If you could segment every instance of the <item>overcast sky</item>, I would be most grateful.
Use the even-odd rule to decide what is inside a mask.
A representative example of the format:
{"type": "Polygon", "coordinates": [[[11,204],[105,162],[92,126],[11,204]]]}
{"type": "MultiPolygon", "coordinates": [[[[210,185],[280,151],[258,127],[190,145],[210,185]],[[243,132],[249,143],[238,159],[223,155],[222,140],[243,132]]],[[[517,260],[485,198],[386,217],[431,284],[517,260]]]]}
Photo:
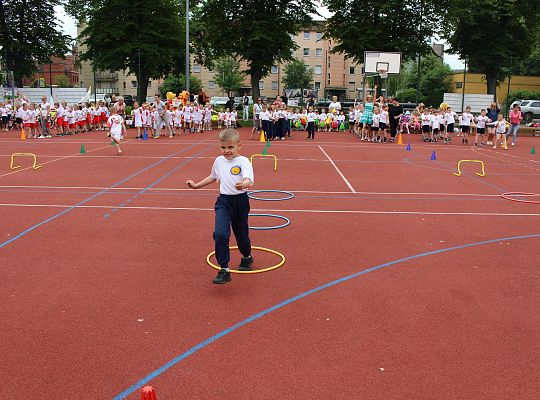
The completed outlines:
{"type": "MultiPolygon", "coordinates": [[[[63,31],[74,38],[76,38],[76,25],[75,20],[66,15],[63,10],[63,7],[57,6],[55,9],[57,15],[62,24],[63,31]]],[[[464,65],[457,55],[445,54],[444,57],[444,61],[449,64],[452,69],[463,69],[464,65]]],[[[328,18],[331,15],[325,6],[318,7],[318,11],[324,18],[328,18]]],[[[441,44],[441,41],[437,42],[441,44]]]]}

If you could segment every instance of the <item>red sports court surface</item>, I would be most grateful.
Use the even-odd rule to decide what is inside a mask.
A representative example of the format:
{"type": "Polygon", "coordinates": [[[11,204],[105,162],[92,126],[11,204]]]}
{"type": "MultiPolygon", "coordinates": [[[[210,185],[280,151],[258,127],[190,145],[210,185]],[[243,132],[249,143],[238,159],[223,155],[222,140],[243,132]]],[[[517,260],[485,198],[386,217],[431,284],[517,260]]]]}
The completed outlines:
{"type": "MultiPolygon", "coordinates": [[[[511,150],[480,149],[455,143],[447,146],[421,143],[416,136],[404,136],[404,145],[364,143],[346,133],[320,133],[309,143],[300,131],[284,142],[272,142],[267,152],[278,157],[277,173],[270,159],[255,159],[255,189],[292,191],[294,198],[282,201],[251,200],[252,213],[275,214],[291,219],[290,225],[281,229],[251,231],[252,244],[280,251],[286,258],[285,266],[267,273],[234,276],[230,284],[219,286],[210,283],[216,272],[205,263],[206,255],[212,251],[213,208],[218,185],[197,191],[186,189],[185,180],[207,177],[214,158],[219,154],[215,132],[136,142],[131,131],[119,158],[102,132],[54,139],[21,141],[16,133],[0,138],[0,268],[2,329],[0,335],[2,353],[0,394],[9,399],[139,399],[142,386],[153,385],[159,399],[534,399],[540,392],[538,367],[540,279],[540,204],[510,201],[501,197],[504,192],[540,193],[540,158],[529,153],[537,138],[521,138],[511,150]],[[20,159],[23,168],[11,172],[9,162],[12,152],[36,153],[41,169],[28,168],[31,159],[20,159]],[[487,176],[478,177],[479,164],[463,163],[461,178],[452,174],[461,159],[483,160],[487,176]]],[[[260,154],[265,144],[249,140],[248,129],[242,131],[242,155],[260,154]]],[[[280,261],[276,255],[254,251],[255,268],[265,268],[280,261]]],[[[270,217],[251,217],[249,225],[270,226],[284,222],[270,217]]],[[[512,197],[519,200],[540,201],[540,196],[512,197]]],[[[257,193],[262,197],[280,197],[280,193],[257,193]]]]}

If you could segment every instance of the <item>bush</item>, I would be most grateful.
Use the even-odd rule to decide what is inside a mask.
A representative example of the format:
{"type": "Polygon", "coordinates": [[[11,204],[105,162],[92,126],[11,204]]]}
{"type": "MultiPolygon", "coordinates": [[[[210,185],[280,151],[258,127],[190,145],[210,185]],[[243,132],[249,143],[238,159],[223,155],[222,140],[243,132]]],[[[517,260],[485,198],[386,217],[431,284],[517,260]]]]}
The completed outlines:
{"type": "Polygon", "coordinates": [[[407,88],[397,93],[396,97],[398,98],[400,103],[415,103],[416,101],[416,92],[417,92],[415,88],[407,88]]]}
{"type": "Polygon", "coordinates": [[[134,107],[132,106],[126,106],[125,109],[125,116],[130,116],[132,113],[134,107]]]}

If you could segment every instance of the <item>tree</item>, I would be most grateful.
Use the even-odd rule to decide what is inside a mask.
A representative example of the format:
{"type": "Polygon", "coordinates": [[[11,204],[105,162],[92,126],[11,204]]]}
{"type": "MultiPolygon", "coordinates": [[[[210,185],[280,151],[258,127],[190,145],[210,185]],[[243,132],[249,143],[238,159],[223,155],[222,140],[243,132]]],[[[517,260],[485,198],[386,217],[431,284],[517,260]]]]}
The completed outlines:
{"type": "Polygon", "coordinates": [[[430,44],[432,38],[439,28],[445,8],[445,1],[423,0],[414,1],[408,0],[389,0],[385,1],[375,0],[327,0],[323,2],[333,14],[328,20],[326,30],[325,37],[334,39],[335,43],[332,48],[332,53],[343,53],[358,63],[363,63],[365,51],[401,52],[405,59],[413,59],[417,54],[424,55],[432,52],[430,44]]]}
{"type": "Polygon", "coordinates": [[[454,0],[445,19],[445,27],[444,36],[450,45],[450,51],[460,55],[462,59],[466,60],[471,69],[486,74],[487,93],[496,95],[497,84],[509,75],[512,64],[522,62],[530,52],[534,41],[534,34],[539,24],[540,12],[536,0],[523,0],[519,1],[507,0],[454,0]]]}
{"type": "MultiPolygon", "coordinates": [[[[159,90],[163,98],[167,92],[172,92],[178,95],[185,90],[185,74],[169,74],[165,79],[159,90]]],[[[198,93],[203,87],[201,82],[196,76],[190,75],[190,93],[198,93]]]]}
{"type": "Polygon", "coordinates": [[[183,19],[181,15],[182,9],[176,0],[157,0],[150,2],[143,0],[132,0],[128,6],[123,0],[90,0],[92,1],[70,0],[66,8],[69,13],[85,22],[85,28],[81,33],[81,42],[88,47],[80,59],[92,62],[95,68],[108,69],[113,71],[126,70],[137,77],[137,97],[139,102],[143,102],[146,97],[149,79],[161,77],[173,71],[179,72],[182,62],[183,34],[183,19]]]}
{"type": "Polygon", "coordinates": [[[305,64],[303,60],[294,59],[284,67],[284,76],[283,81],[286,88],[293,89],[301,89],[314,87],[313,86],[314,69],[309,67],[305,64]]]}
{"type": "Polygon", "coordinates": [[[63,88],[67,88],[71,86],[68,77],[65,75],[56,75],[54,78],[54,84],[58,87],[63,88]]]}
{"type": "Polygon", "coordinates": [[[420,75],[417,71],[417,63],[414,61],[407,62],[402,68],[397,96],[401,102],[416,102],[416,89],[418,84],[418,101],[430,106],[437,106],[443,101],[444,95],[450,88],[452,69],[446,64],[435,54],[430,54],[422,59],[420,66],[420,75]],[[417,85],[417,77],[419,77],[419,81],[417,85]]]}
{"type": "Polygon", "coordinates": [[[0,1],[0,36],[1,40],[0,51],[0,58],[4,60],[7,71],[13,71],[16,85],[22,87],[22,78],[34,75],[38,70],[38,64],[49,63],[51,56],[63,57],[69,52],[72,39],[67,35],[62,34],[58,29],[60,27],[53,11],[54,6],[61,4],[61,0],[11,0],[7,1],[0,1]]]}
{"type": "MultiPolygon", "coordinates": [[[[292,58],[292,52],[299,47],[295,44],[294,37],[302,27],[307,26],[311,23],[310,15],[316,12],[313,0],[277,0],[273,1],[247,0],[202,0],[194,12],[194,17],[201,26],[200,34],[202,41],[209,44],[214,56],[223,55],[230,55],[239,60],[246,60],[248,67],[247,73],[251,76],[252,95],[255,99],[260,94],[259,81],[269,73],[272,66],[292,58]]],[[[207,58],[203,61],[207,66],[212,59],[207,58]]]]}
{"type": "Polygon", "coordinates": [[[229,56],[226,56],[215,62],[214,80],[229,97],[240,89],[245,79],[245,74],[240,71],[240,64],[233,58],[229,56]]]}

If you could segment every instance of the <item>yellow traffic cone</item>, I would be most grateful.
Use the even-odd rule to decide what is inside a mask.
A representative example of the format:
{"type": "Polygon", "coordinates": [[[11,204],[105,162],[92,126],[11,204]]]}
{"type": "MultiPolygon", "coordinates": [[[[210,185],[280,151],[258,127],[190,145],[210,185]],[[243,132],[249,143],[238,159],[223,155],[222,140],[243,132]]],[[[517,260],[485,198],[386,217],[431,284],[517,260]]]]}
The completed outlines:
{"type": "Polygon", "coordinates": [[[21,129],[21,140],[25,140],[26,139],[26,135],[24,129],[21,129]]]}
{"type": "Polygon", "coordinates": [[[263,130],[261,130],[260,137],[260,142],[266,142],[266,140],[265,135],[263,130]]]}

